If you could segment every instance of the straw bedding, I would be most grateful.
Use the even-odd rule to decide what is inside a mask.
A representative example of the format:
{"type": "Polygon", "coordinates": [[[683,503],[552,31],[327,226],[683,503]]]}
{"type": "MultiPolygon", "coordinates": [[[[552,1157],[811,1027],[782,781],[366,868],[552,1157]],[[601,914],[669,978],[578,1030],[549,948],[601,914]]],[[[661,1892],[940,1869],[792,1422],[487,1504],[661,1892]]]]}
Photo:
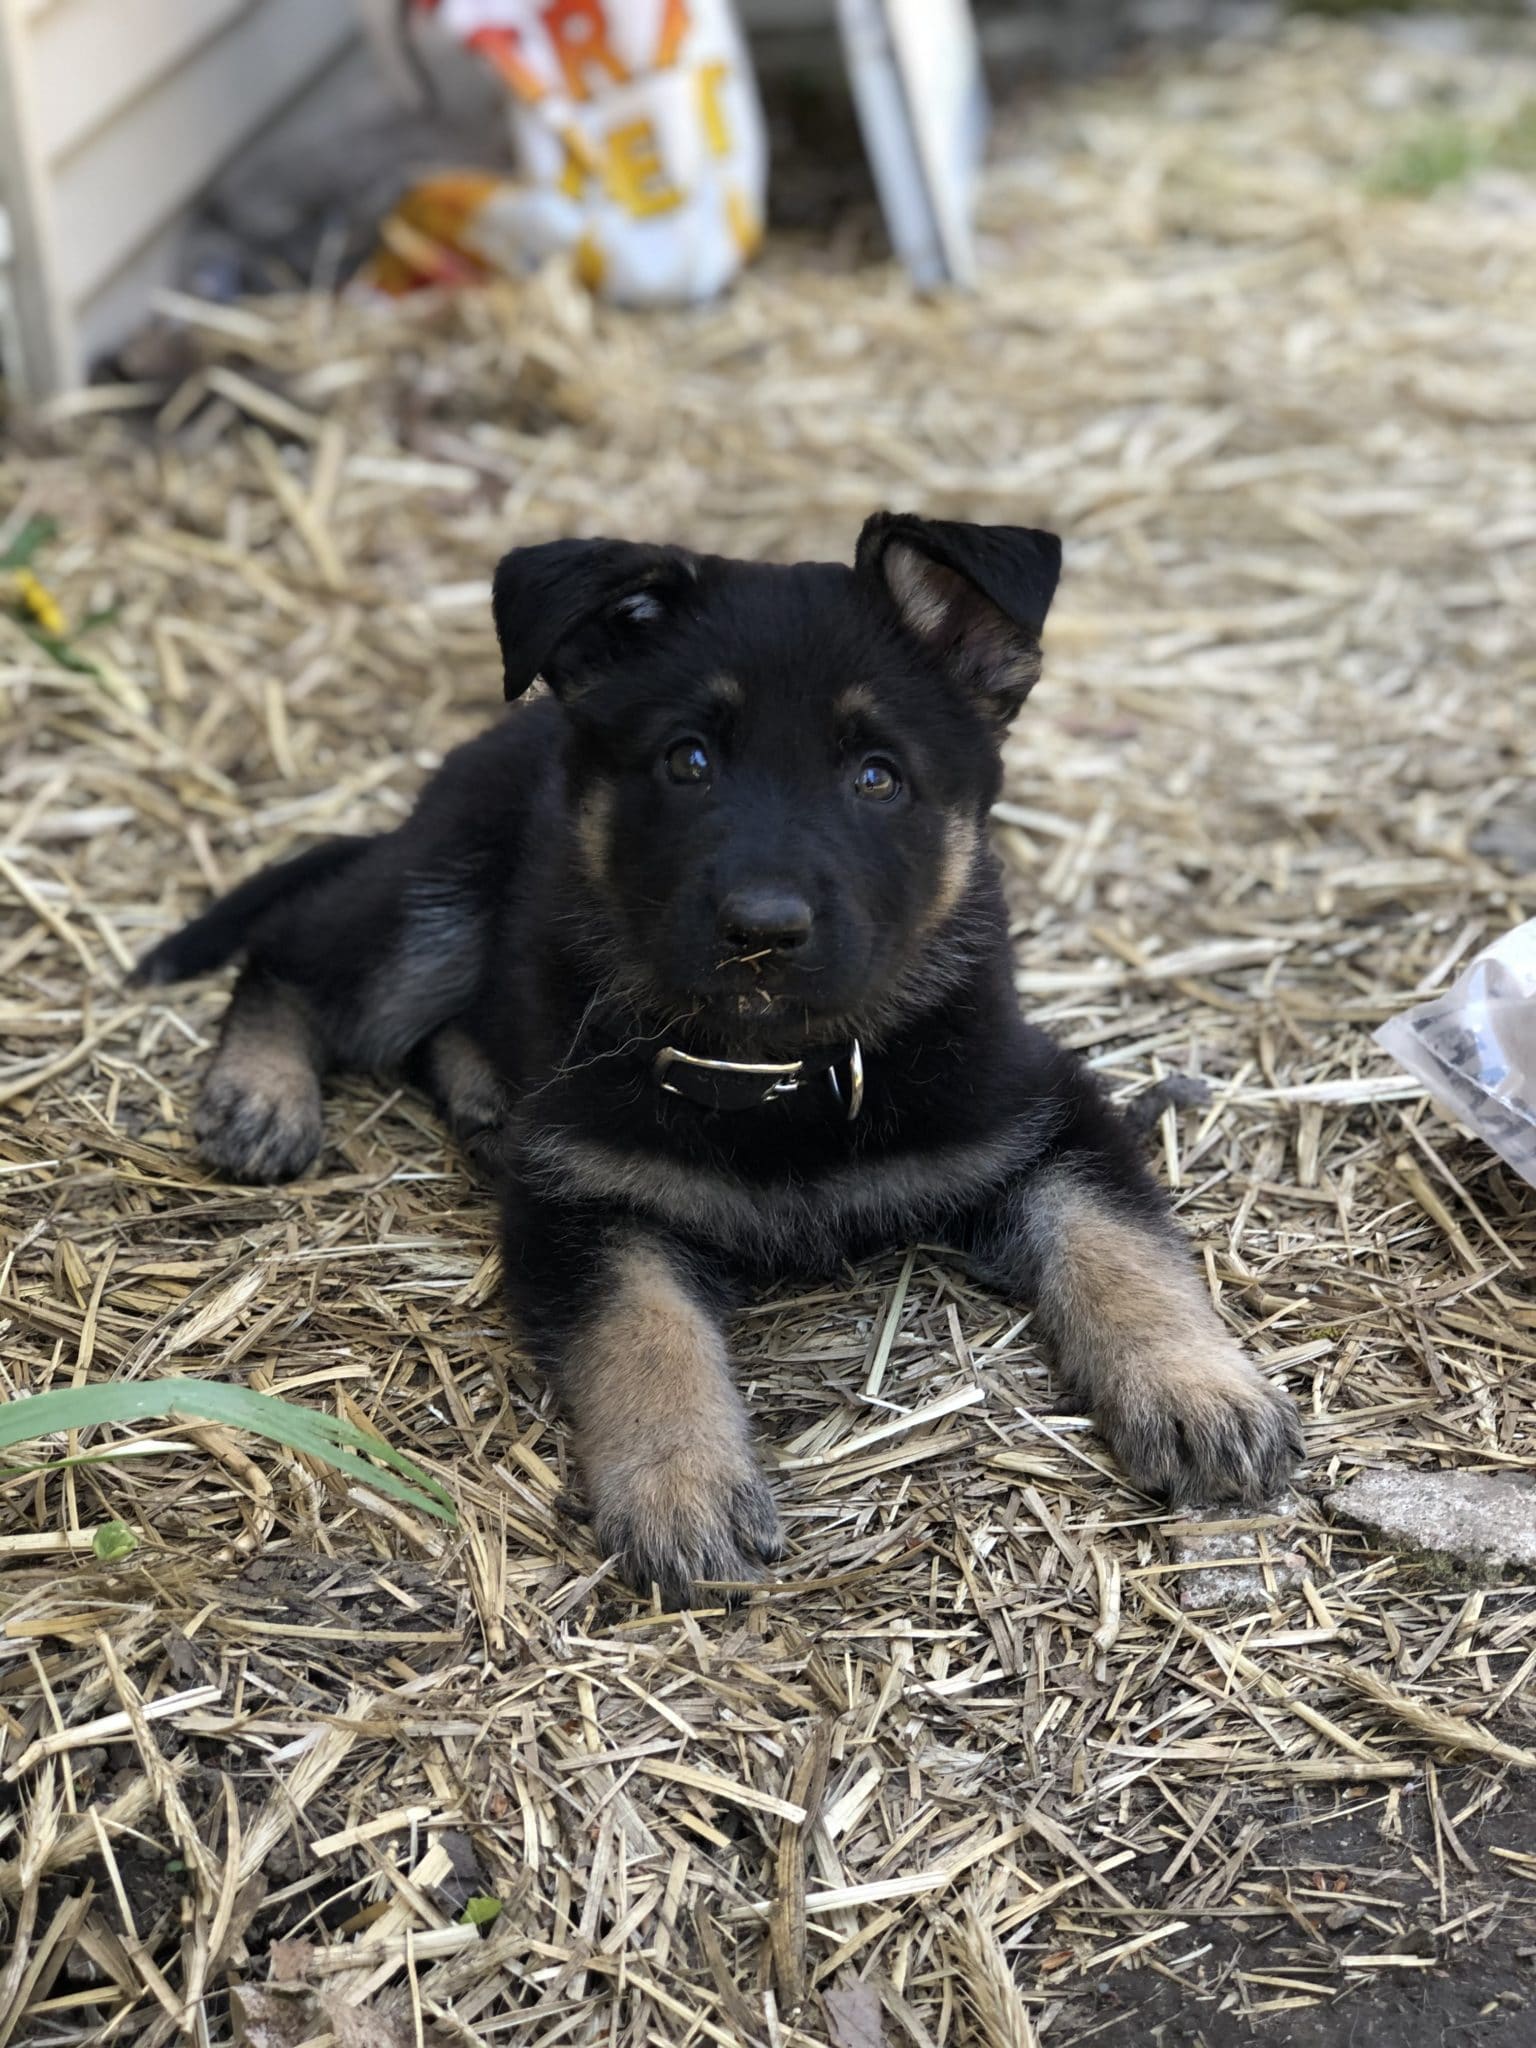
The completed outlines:
{"type": "Polygon", "coordinates": [[[139,1430],[138,1453],[0,1487],[0,2042],[494,2043],[1039,2043],[1516,2039],[1536,1948],[1536,1589],[1379,1551],[1316,1504],[1322,1491],[1379,1462],[1536,1474],[1536,1218],[1529,1193],[1371,1049],[1370,1025],[1536,905],[1518,810],[1536,731],[1536,282],[1531,185],[1500,171],[1419,201],[1377,196],[1372,170],[1418,120],[1508,123],[1534,88],[1529,56],[1436,55],[1317,25],[1036,108],[1008,135],[985,202],[989,278],[976,301],[916,305],[900,278],[787,245],[720,308],[645,320],[596,313],[561,280],[382,313],[306,299],[189,313],[196,352],[139,412],[80,409],[0,451],[0,516],[59,521],[39,571],[73,616],[110,609],[71,671],[0,625],[7,744],[0,793],[0,1394],[172,1371],[234,1378],[372,1425],[451,1484],[462,1522],[448,1533],[281,1451],[212,1427],[139,1430]],[[1224,1314],[1303,1401],[1311,1456],[1293,1513],[1185,1527],[1122,1485],[1082,1419],[1058,1413],[1026,1318],[917,1252],[744,1316],[738,1344],[793,1539],[785,1575],[742,1613],[661,1617],[617,1589],[569,1509],[570,1445],[499,1317],[491,1210],[416,1098],[353,1082],[335,1093],[322,1169],[277,1193],[212,1184],[188,1149],[188,1110],[220,990],[125,995],[120,969],[205,892],[320,834],[396,820],[431,760],[495,711],[485,580],[508,542],[594,528],[747,552],[846,555],[862,515],[881,503],[1058,526],[1070,564],[1042,687],[1021,724],[999,822],[1027,1003],[1134,1098],[1224,1314]],[[107,1520],[137,1532],[133,1555],[104,1564],[90,1537],[107,1520]]]}

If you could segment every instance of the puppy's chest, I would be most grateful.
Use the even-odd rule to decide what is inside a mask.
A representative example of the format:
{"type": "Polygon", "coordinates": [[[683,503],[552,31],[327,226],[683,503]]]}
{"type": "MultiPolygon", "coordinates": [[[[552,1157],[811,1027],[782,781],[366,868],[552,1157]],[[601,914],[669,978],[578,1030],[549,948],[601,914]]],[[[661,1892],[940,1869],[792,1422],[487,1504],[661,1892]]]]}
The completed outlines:
{"type": "Polygon", "coordinates": [[[859,1152],[845,1145],[771,1150],[753,1171],[738,1157],[697,1158],[679,1149],[559,1125],[525,1123],[519,1141],[520,1172],[536,1193],[559,1202],[607,1204],[768,1271],[814,1272],[918,1236],[940,1234],[998,1185],[1021,1160],[1021,1134],[1009,1127],[955,1143],[859,1152]]]}

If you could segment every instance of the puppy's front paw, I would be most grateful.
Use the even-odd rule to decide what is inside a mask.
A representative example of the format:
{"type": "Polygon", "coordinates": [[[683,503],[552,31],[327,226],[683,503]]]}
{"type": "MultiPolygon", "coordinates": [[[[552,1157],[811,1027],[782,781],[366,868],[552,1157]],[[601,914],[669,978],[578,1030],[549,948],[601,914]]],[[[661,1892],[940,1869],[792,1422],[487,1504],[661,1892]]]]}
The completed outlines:
{"type": "Polygon", "coordinates": [[[215,1064],[203,1087],[194,1120],[194,1132],[200,1154],[206,1162],[233,1180],[259,1185],[288,1181],[303,1173],[317,1157],[323,1141],[323,1115],[320,1085],[312,1071],[294,1066],[261,1077],[237,1076],[215,1064]]]}
{"type": "Polygon", "coordinates": [[[643,1461],[635,1460],[593,1475],[593,1522],[598,1548],[605,1554],[617,1554],[624,1579],[644,1594],[655,1584],[667,1609],[730,1603],[731,1594],[695,1595],[706,1582],[745,1582],[759,1578],[762,1567],[782,1557],[784,1546],[777,1508],[762,1473],[746,1459],[722,1458],[712,1447],[689,1446],[643,1461]]]}
{"type": "Polygon", "coordinates": [[[1229,1340],[1202,1338],[1176,1357],[1151,1357],[1121,1373],[1102,1395],[1094,1414],[1100,1430],[1131,1479],[1146,1492],[1174,1502],[1214,1503],[1234,1500],[1256,1505],[1280,1491],[1304,1453],[1299,1413],[1289,1393],[1271,1381],[1229,1340]]]}

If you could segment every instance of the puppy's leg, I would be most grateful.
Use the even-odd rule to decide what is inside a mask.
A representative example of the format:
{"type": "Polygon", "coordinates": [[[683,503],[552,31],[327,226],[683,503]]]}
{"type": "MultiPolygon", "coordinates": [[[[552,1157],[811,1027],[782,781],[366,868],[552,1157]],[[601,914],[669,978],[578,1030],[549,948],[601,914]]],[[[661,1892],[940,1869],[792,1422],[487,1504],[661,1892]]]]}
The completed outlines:
{"type": "Polygon", "coordinates": [[[1175,1501],[1262,1500],[1285,1482],[1303,1450],[1297,1410],[1289,1395],[1265,1377],[1224,1328],[1190,1264],[1188,1249],[1150,1187],[1116,1190],[1082,1163],[1051,1166],[1015,1188],[994,1216],[983,1263],[995,1280],[1031,1294],[1069,1392],[1089,1405],[1099,1428],[1129,1476],[1146,1491],[1175,1501]]]}
{"type": "Polygon", "coordinates": [[[747,1414],[732,1378],[721,1321],[702,1298],[679,1255],[657,1237],[618,1236],[593,1260],[585,1293],[591,1305],[571,1325],[556,1368],[562,1393],[575,1425],[599,1549],[620,1556],[625,1577],[642,1591],[656,1584],[669,1607],[691,1605],[698,1581],[747,1581],[783,1552],[777,1511],[754,1454],[747,1414]]]}
{"type": "MultiPolygon", "coordinates": [[[[402,834],[375,840],[339,874],[271,907],[248,934],[248,965],[237,986],[205,1084],[195,1128],[208,1161],[238,1179],[263,1182],[293,1178],[313,1160],[322,1142],[319,1077],[332,1068],[398,1073],[469,1001],[479,975],[486,906],[452,869],[415,868],[402,834]]],[[[451,1095],[468,1099],[470,1047],[466,1038],[459,1061],[447,1050],[438,1065],[455,1080],[451,1095]]]]}
{"type": "Polygon", "coordinates": [[[286,1181],[302,1173],[318,1155],[324,1135],[320,1079],[324,1047],[310,1009],[295,989],[253,966],[242,973],[224,1018],[218,1047],[204,1078],[193,1125],[200,1152],[208,1162],[237,1181],[259,1183],[286,1181]]]}
{"type": "Polygon", "coordinates": [[[419,1073],[453,1136],[482,1173],[495,1180],[509,1170],[511,1162],[508,1126],[514,1097],[484,1053],[460,1025],[447,1025],[435,1033],[422,1049],[419,1073]]]}

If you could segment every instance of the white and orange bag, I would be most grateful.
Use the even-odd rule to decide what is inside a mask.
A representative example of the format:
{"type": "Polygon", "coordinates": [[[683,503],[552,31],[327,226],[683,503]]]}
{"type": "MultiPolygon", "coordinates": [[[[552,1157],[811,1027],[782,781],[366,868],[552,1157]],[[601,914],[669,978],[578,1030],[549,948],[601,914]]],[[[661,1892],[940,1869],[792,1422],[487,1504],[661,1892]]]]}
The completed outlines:
{"type": "Polygon", "coordinates": [[[767,139],[752,72],[729,0],[415,0],[414,16],[431,17],[430,30],[490,63],[506,87],[519,177],[507,180],[480,172],[447,172],[413,185],[381,227],[381,248],[366,276],[389,292],[523,271],[559,252],[570,252],[578,274],[596,293],[627,305],[675,304],[710,299],[729,284],[759,245],[766,195],[767,139]]]}

